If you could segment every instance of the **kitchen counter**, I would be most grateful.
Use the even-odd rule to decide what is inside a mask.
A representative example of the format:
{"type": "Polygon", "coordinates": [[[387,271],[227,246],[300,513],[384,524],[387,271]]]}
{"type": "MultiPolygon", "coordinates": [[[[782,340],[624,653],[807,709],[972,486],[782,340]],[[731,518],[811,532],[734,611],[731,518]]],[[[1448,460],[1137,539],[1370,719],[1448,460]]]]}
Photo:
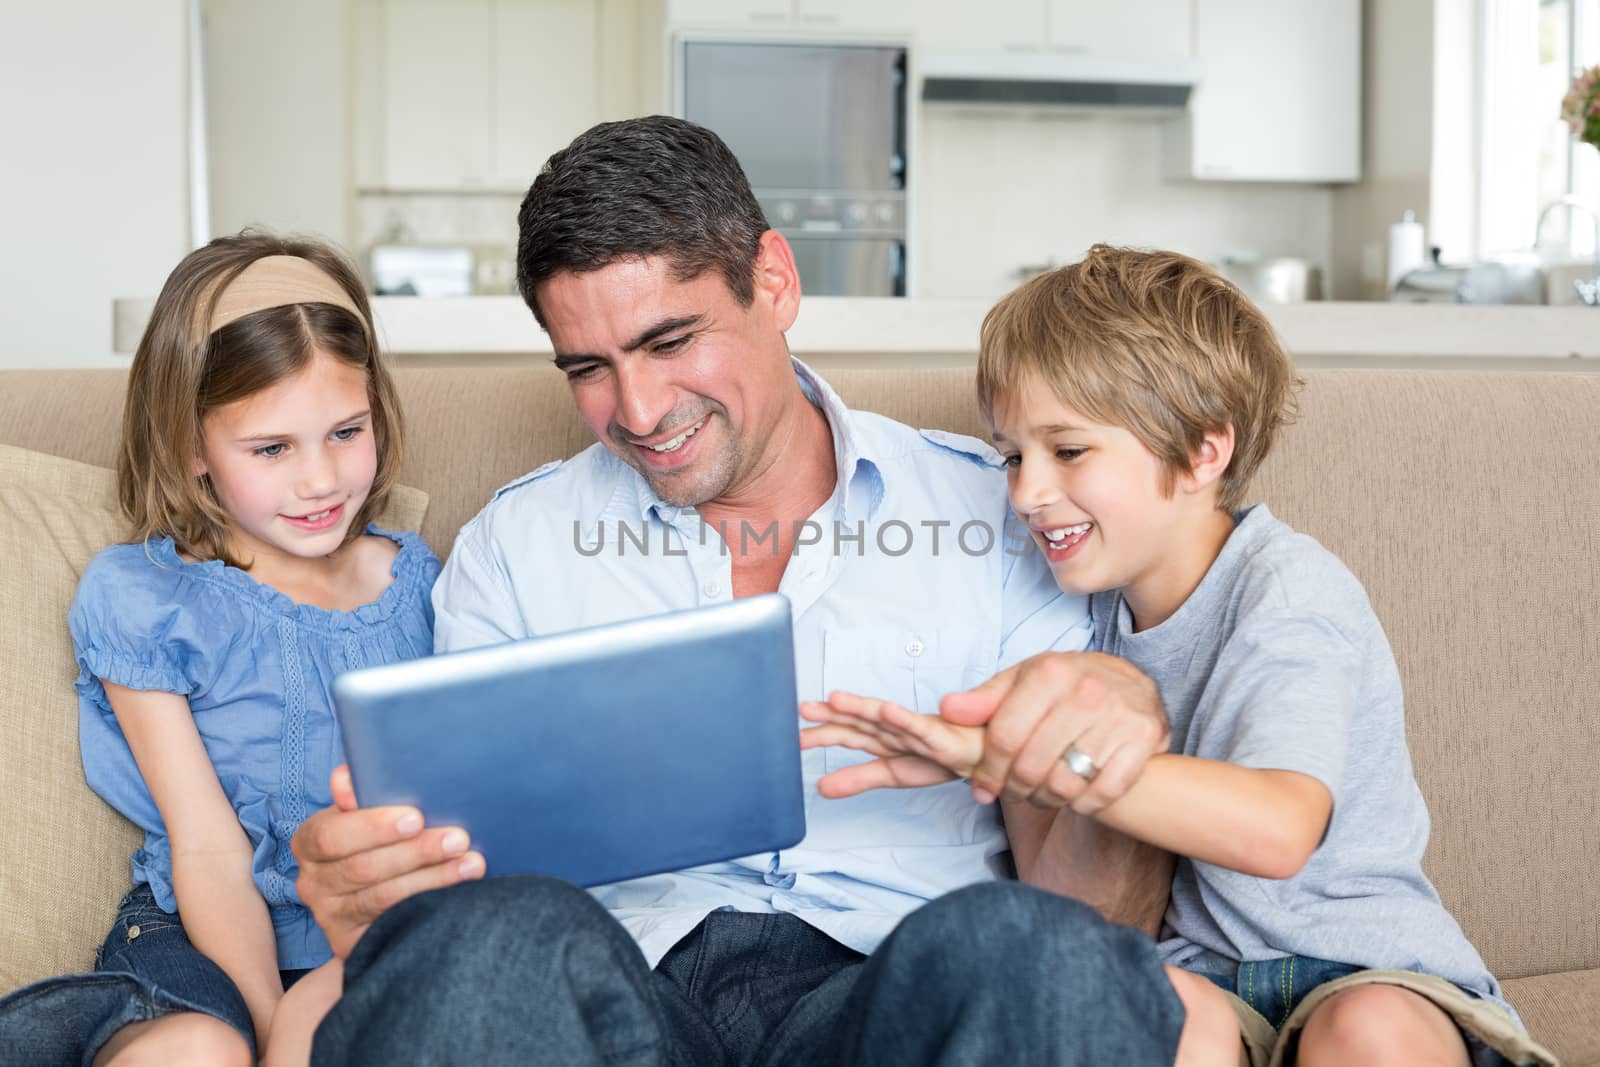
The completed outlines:
{"type": "MultiPolygon", "coordinates": [[[[1481,306],[1336,302],[1266,306],[1268,316],[1298,363],[1305,366],[1401,366],[1518,367],[1600,371],[1600,309],[1574,306],[1481,306]]],[[[819,365],[967,365],[975,361],[978,332],[989,301],[807,297],[788,336],[792,352],[819,365]]],[[[442,364],[470,358],[475,362],[514,362],[552,354],[550,341],[517,296],[459,298],[376,297],[372,300],[382,342],[403,363],[442,364]]],[[[151,300],[115,301],[116,350],[131,353],[150,310],[151,300]]]]}

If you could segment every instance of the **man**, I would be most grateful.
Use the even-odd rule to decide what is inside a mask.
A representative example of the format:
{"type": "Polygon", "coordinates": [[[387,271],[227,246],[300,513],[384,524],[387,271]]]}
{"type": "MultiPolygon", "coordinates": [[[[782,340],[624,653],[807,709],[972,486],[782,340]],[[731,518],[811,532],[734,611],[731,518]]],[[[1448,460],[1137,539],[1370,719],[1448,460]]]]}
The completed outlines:
{"type": "MultiPolygon", "coordinates": [[[[802,697],[843,689],[885,696],[921,711],[1007,666],[999,684],[961,699],[991,721],[990,736],[1020,742],[1047,707],[1074,700],[1113,720],[1144,756],[1166,749],[1165,719],[1152,685],[1098,656],[1033,654],[1082,649],[1089,632],[1084,602],[1060,595],[1047,568],[1007,520],[1004,482],[986,445],[849,411],[823,382],[789,357],[783,335],[798,313],[799,281],[787,242],[767,226],[736,161],[715,134],[679,120],[658,117],[595,127],[550,159],[519,212],[519,283],[599,444],[508,486],[462,531],[435,592],[437,650],[449,651],[777,590],[791,599],[802,697]]],[[[347,963],[345,995],[317,1035],[317,1062],[789,1063],[848,1062],[1171,1062],[1183,1016],[1145,935],[1096,915],[1154,930],[1166,901],[1171,861],[1070,811],[1035,811],[1015,773],[976,784],[1003,797],[1005,823],[963,783],[826,801],[815,792],[818,777],[859,758],[832,748],[805,753],[808,836],[796,849],[584,891],[546,878],[474,880],[484,868],[459,831],[423,829],[413,811],[355,810],[346,779],[336,780],[338,808],[313,816],[295,837],[300,892],[347,963]]],[[[1113,800],[1130,782],[1110,776],[1087,785],[1092,804],[1113,800]]]]}

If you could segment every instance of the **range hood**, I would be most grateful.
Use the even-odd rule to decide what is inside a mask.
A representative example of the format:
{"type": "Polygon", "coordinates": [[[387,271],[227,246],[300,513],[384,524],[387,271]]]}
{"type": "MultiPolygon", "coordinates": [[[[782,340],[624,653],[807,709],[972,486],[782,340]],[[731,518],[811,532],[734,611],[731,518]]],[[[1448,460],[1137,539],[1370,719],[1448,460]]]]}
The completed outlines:
{"type": "Polygon", "coordinates": [[[1132,59],[1069,51],[997,50],[933,51],[924,53],[921,60],[924,103],[1037,107],[1054,107],[1163,112],[1182,111],[1201,73],[1201,62],[1189,56],[1132,59]]]}

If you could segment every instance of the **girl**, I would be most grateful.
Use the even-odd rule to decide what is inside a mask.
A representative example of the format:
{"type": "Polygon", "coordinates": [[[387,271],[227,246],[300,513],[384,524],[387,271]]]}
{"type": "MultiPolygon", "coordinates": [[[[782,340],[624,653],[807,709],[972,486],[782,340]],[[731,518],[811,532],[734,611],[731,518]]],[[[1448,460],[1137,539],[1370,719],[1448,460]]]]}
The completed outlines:
{"type": "Polygon", "coordinates": [[[68,618],[80,671],[80,737],[86,777],[96,792],[146,831],[144,846],[132,856],[133,883],[91,974],[48,980],[0,1001],[0,1024],[35,1063],[197,1063],[306,1062],[315,1025],[340,993],[341,966],[297,893],[290,839],[305,815],[330,804],[327,781],[342,755],[328,691],[333,676],[347,670],[431,653],[431,588],[440,564],[419,536],[376,528],[400,463],[400,412],[357,274],[323,245],[246,234],[214,241],[181,261],[158,298],[130,372],[119,462],[120,500],[133,536],[94,557],[81,580],[68,618]]]}

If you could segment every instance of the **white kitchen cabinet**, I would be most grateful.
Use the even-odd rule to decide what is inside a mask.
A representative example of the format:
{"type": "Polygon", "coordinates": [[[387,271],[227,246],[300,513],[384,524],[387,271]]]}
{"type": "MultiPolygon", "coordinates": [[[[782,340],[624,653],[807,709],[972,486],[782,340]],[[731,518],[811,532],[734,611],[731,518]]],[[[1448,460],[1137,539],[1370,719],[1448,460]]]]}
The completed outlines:
{"type": "Polygon", "coordinates": [[[1114,4],[1098,0],[1046,0],[1049,38],[1054,47],[1096,54],[1145,59],[1162,56],[1189,56],[1192,50],[1195,0],[1118,0],[1114,4]]]}
{"type": "Polygon", "coordinates": [[[547,0],[508,2],[501,0],[495,6],[492,86],[491,182],[498,187],[525,191],[548,157],[601,118],[595,6],[590,0],[547,0]]]}
{"type": "Polygon", "coordinates": [[[906,34],[923,14],[915,5],[894,0],[668,0],[668,23],[673,30],[768,31],[782,35],[802,36],[807,33],[906,34]]]}
{"type": "Polygon", "coordinates": [[[794,0],[791,25],[801,30],[836,31],[871,34],[908,35],[920,13],[915,5],[894,0],[794,0]]]}
{"type": "Polygon", "coordinates": [[[486,186],[490,172],[490,1],[481,0],[386,0],[381,13],[380,36],[383,105],[381,168],[384,186],[403,189],[470,188],[486,186]]]}
{"type": "Polygon", "coordinates": [[[1006,0],[1000,3],[930,3],[916,10],[913,31],[917,47],[924,50],[1040,49],[1049,45],[1046,12],[1042,0],[1006,0]]]}
{"type": "Polygon", "coordinates": [[[355,168],[359,188],[398,191],[524,191],[546,158],[600,118],[596,7],[590,0],[364,0],[355,7],[356,63],[354,82],[356,125],[355,168]]]}
{"type": "Polygon", "coordinates": [[[931,3],[914,10],[914,28],[919,45],[925,48],[973,50],[977,49],[1052,50],[1143,59],[1161,55],[1188,56],[1192,49],[1194,0],[1119,0],[1114,4],[1099,0],[997,0],[991,3],[931,3]]]}
{"type": "Polygon", "coordinates": [[[718,28],[787,28],[791,17],[793,5],[792,0],[668,0],[668,24],[675,29],[718,28]]]}
{"type": "Polygon", "coordinates": [[[1195,0],[1195,45],[1204,72],[1191,97],[1187,115],[1168,124],[1165,160],[1169,176],[1216,180],[1294,182],[1352,182],[1360,179],[1361,0],[1195,0]]]}

